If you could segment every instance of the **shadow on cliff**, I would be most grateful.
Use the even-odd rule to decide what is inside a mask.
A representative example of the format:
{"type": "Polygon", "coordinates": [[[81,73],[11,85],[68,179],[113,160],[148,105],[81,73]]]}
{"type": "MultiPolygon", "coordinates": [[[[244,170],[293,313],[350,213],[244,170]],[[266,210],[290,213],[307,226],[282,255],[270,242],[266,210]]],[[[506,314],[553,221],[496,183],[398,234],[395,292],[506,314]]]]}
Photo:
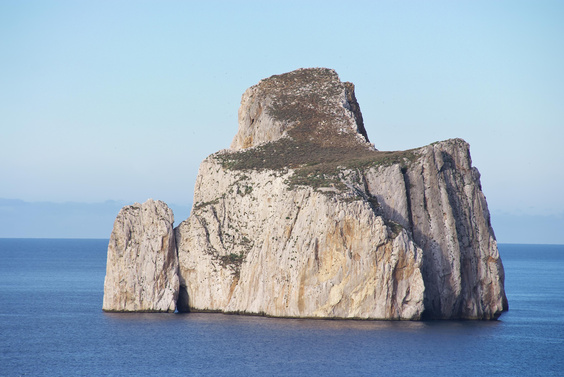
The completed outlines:
{"type": "Polygon", "coordinates": [[[182,285],[181,285],[179,289],[179,294],[177,303],[176,308],[179,313],[186,313],[190,312],[189,302],[189,298],[186,286],[182,285]]]}
{"type": "MultiPolygon", "coordinates": [[[[441,151],[442,166],[437,170],[436,175],[438,190],[446,192],[447,203],[441,203],[442,218],[432,218],[435,214],[428,210],[427,203],[422,203],[429,221],[443,226],[447,232],[448,225],[446,222],[449,216],[454,220],[454,234],[450,234],[452,240],[456,240],[457,248],[449,248],[432,238],[419,226],[414,226],[411,187],[408,174],[404,173],[406,192],[409,199],[410,229],[414,242],[423,249],[422,272],[425,288],[424,312],[421,319],[459,319],[463,318],[496,319],[504,311],[509,310],[505,293],[502,298],[502,311],[489,313],[484,309],[492,306],[487,301],[493,300],[492,286],[481,280],[486,268],[485,263],[491,263],[492,257],[489,253],[490,247],[490,235],[495,239],[485,198],[482,194],[478,171],[470,165],[470,177],[477,190],[463,196],[466,183],[454,157],[446,151],[441,151]],[[482,214],[485,220],[485,224],[479,224],[476,213],[482,214]],[[468,194],[468,201],[464,202],[461,198],[466,198],[468,194]],[[453,266],[459,266],[458,273],[453,266]],[[486,240],[485,246],[480,240],[486,240]],[[486,254],[487,261],[482,260],[486,254]]],[[[496,264],[501,273],[503,286],[503,268],[498,258],[496,264]]]]}

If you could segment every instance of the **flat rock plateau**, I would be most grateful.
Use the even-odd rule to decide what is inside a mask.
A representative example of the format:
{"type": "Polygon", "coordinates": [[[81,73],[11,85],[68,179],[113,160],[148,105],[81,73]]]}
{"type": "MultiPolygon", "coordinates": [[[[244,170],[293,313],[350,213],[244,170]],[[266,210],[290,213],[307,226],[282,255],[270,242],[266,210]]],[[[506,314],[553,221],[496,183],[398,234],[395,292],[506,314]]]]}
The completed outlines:
{"type": "Polygon", "coordinates": [[[342,82],[334,70],[322,68],[298,70],[264,79],[243,94],[239,111],[239,129],[229,149],[216,152],[201,162],[195,186],[191,216],[173,229],[173,214],[164,203],[152,201],[125,207],[117,217],[109,246],[103,310],[112,311],[205,311],[305,318],[336,318],[410,320],[431,319],[495,319],[508,308],[504,287],[504,273],[478,171],[472,164],[468,144],[460,139],[453,139],[406,151],[380,152],[370,143],[352,83],[342,82]]]}

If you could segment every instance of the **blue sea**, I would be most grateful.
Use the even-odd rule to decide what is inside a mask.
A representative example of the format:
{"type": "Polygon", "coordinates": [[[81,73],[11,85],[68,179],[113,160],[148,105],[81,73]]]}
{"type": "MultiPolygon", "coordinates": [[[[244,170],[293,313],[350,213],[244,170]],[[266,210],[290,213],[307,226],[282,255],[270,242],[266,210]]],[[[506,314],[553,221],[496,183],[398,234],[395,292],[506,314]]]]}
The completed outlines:
{"type": "Polygon", "coordinates": [[[412,376],[563,376],[564,370],[564,245],[525,245],[503,244],[499,246],[506,272],[506,289],[511,310],[493,322],[456,321],[402,322],[281,319],[217,314],[127,314],[105,313],[101,310],[106,257],[107,240],[42,239],[0,239],[0,376],[412,376]]]}

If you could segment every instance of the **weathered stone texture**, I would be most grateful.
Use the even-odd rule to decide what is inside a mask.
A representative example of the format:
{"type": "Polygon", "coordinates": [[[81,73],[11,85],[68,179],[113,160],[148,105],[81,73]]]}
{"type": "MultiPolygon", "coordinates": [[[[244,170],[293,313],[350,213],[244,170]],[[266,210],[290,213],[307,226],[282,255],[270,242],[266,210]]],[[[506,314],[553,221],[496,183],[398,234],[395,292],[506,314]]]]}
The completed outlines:
{"type": "Polygon", "coordinates": [[[472,166],[468,144],[459,138],[433,144],[410,152],[415,158],[403,167],[397,164],[385,167],[371,168],[364,172],[366,195],[377,199],[381,213],[387,219],[395,222],[407,229],[413,240],[423,251],[422,273],[425,284],[425,314],[428,318],[449,319],[461,318],[468,319],[495,319],[508,307],[504,291],[504,272],[492,227],[485,197],[482,193],[478,170],[472,166]]]}
{"type": "Polygon", "coordinates": [[[191,216],[172,232],[172,214],[164,204],[152,202],[124,208],[116,220],[109,248],[104,303],[104,310],[173,310],[176,297],[179,311],[216,311],[290,317],[390,319],[495,319],[508,308],[504,287],[504,273],[478,171],[472,165],[468,144],[460,139],[447,140],[409,151],[379,152],[369,143],[352,84],[341,82],[333,70],[317,68],[299,70],[265,79],[244,92],[239,113],[239,130],[229,150],[217,152],[202,161],[197,179],[191,216]]]}
{"type": "Polygon", "coordinates": [[[269,172],[241,172],[224,170],[212,157],[202,163],[197,181],[192,215],[176,229],[180,261],[180,271],[189,301],[188,306],[193,310],[202,310],[264,314],[273,316],[396,319],[419,319],[423,311],[424,286],[420,270],[422,254],[403,229],[396,235],[362,198],[349,195],[329,195],[309,187],[301,187],[290,190],[285,182],[292,172],[276,176],[269,172]]]}
{"type": "Polygon", "coordinates": [[[357,143],[367,143],[368,139],[359,106],[354,93],[354,84],[341,82],[337,74],[334,70],[323,68],[309,69],[301,69],[281,75],[277,75],[261,80],[258,84],[247,89],[242,97],[238,115],[239,123],[239,129],[231,144],[231,150],[240,150],[277,140],[286,135],[288,131],[296,127],[307,127],[312,134],[315,128],[319,128],[325,139],[329,139],[327,132],[335,134],[352,135],[357,143]]]}
{"type": "Polygon", "coordinates": [[[449,319],[495,319],[508,307],[503,285],[504,274],[477,170],[472,167],[467,143],[457,138],[411,151],[409,163],[378,164],[362,169],[342,169],[338,175],[345,188],[336,189],[329,184],[325,187],[289,186],[293,172],[227,170],[221,163],[222,154],[212,155],[202,163],[196,185],[192,216],[176,229],[180,260],[180,270],[189,301],[182,303],[195,310],[241,312],[279,316],[408,319],[428,318],[449,319]]]}
{"type": "Polygon", "coordinates": [[[468,143],[459,139],[454,139],[421,148],[419,162],[410,166],[405,175],[411,209],[410,219],[414,241],[425,251],[423,261],[423,273],[426,289],[426,307],[431,317],[440,318],[490,319],[495,318],[503,311],[507,309],[507,302],[504,291],[504,272],[490,220],[490,216],[485,197],[481,190],[480,175],[477,169],[472,167],[468,143]]]}
{"type": "Polygon", "coordinates": [[[108,311],[127,311],[174,312],[178,295],[179,284],[178,271],[178,262],[173,227],[174,218],[172,212],[164,202],[150,199],[144,203],[132,205],[122,208],[115,221],[108,248],[106,277],[104,287],[103,310],[108,311]]]}

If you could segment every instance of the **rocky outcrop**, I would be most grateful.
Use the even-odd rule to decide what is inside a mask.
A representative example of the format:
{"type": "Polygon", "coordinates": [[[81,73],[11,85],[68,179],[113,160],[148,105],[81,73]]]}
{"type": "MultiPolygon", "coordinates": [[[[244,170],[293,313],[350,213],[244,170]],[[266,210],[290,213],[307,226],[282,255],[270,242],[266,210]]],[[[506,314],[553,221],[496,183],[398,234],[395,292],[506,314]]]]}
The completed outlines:
{"type": "Polygon", "coordinates": [[[239,130],[229,151],[221,151],[207,158],[201,165],[196,185],[192,215],[176,229],[183,294],[178,306],[186,309],[251,313],[277,316],[400,319],[439,318],[492,319],[508,308],[503,285],[504,275],[477,170],[471,166],[469,147],[463,140],[455,139],[404,152],[379,152],[369,145],[352,83],[340,83],[334,70],[306,69],[265,79],[245,92],[239,114],[239,130]]]}
{"type": "Polygon", "coordinates": [[[189,219],[176,229],[182,280],[181,285],[186,288],[189,307],[196,310],[250,313],[276,316],[399,319],[419,319],[424,309],[424,284],[421,272],[422,252],[410,239],[406,230],[387,225],[383,217],[376,214],[370,202],[348,190],[342,193],[318,190],[308,186],[297,186],[289,190],[288,181],[293,176],[291,172],[275,174],[271,171],[241,171],[224,169],[215,155],[202,162],[196,185],[193,211],[189,219]]]}
{"type": "Polygon", "coordinates": [[[487,319],[496,318],[508,307],[504,289],[504,272],[490,220],[490,216],[485,197],[481,190],[480,175],[477,169],[472,167],[468,143],[456,138],[422,148],[418,152],[419,158],[404,172],[404,180],[407,190],[407,201],[410,205],[409,225],[414,241],[424,250],[423,269],[426,290],[425,305],[428,313],[432,318],[451,319],[455,318],[470,319],[487,319]]]}
{"type": "Polygon", "coordinates": [[[302,69],[262,80],[243,94],[239,116],[239,129],[230,149],[217,152],[202,161],[197,179],[191,216],[175,229],[180,286],[177,307],[179,311],[215,311],[289,317],[388,319],[414,320],[423,318],[446,319],[495,319],[508,308],[504,290],[504,273],[477,168],[472,167],[468,143],[458,138],[407,151],[381,152],[369,143],[352,84],[341,82],[334,71],[326,69],[302,69]]]}
{"type": "Polygon", "coordinates": [[[173,226],[174,218],[172,212],[164,202],[149,200],[144,203],[126,206],[119,213],[115,221],[108,248],[106,276],[104,286],[103,311],[114,311],[174,312],[179,291],[178,262],[173,226]]]}
{"type": "Polygon", "coordinates": [[[504,272],[491,224],[485,197],[481,191],[480,174],[471,164],[469,145],[460,138],[441,142],[408,152],[412,160],[403,167],[396,163],[384,168],[365,170],[364,178],[367,195],[376,198],[380,206],[382,215],[408,230],[413,240],[423,251],[422,272],[425,284],[425,301],[426,315],[431,318],[450,319],[486,319],[497,318],[503,310],[508,310],[504,290],[504,272]]]}
{"type": "Polygon", "coordinates": [[[342,83],[334,70],[326,69],[300,69],[281,75],[275,75],[263,80],[246,90],[242,97],[241,104],[238,115],[239,129],[231,144],[231,150],[241,150],[280,139],[292,130],[296,132],[306,132],[317,141],[330,145],[338,138],[341,143],[367,143],[368,139],[360,109],[354,93],[354,85],[348,82],[342,83]]]}
{"type": "Polygon", "coordinates": [[[259,313],[276,316],[393,319],[495,319],[507,308],[503,285],[504,274],[477,171],[471,167],[468,145],[463,140],[455,139],[399,154],[394,157],[376,155],[372,165],[361,168],[344,167],[333,175],[309,174],[294,170],[274,172],[270,170],[231,170],[224,154],[212,155],[202,163],[196,186],[192,215],[176,229],[181,274],[189,301],[182,304],[195,310],[259,313]]]}

